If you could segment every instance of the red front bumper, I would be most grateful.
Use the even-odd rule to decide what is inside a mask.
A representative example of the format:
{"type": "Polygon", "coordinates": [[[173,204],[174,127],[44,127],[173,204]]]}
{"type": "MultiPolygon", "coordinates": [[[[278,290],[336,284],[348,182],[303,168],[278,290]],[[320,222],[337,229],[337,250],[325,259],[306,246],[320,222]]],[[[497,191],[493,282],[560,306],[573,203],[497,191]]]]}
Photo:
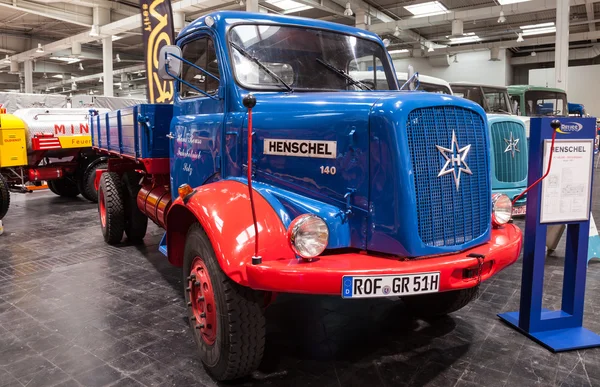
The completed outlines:
{"type": "Polygon", "coordinates": [[[521,230],[512,223],[501,228],[492,230],[490,242],[456,254],[408,260],[400,260],[356,253],[323,256],[312,262],[285,259],[265,262],[259,265],[248,264],[246,268],[250,288],[271,291],[293,293],[341,295],[342,276],[379,275],[398,275],[431,272],[440,272],[440,292],[474,287],[478,280],[477,274],[479,265],[478,258],[467,256],[473,254],[484,255],[481,279],[486,280],[516,261],[521,251],[522,239],[521,230]]]}

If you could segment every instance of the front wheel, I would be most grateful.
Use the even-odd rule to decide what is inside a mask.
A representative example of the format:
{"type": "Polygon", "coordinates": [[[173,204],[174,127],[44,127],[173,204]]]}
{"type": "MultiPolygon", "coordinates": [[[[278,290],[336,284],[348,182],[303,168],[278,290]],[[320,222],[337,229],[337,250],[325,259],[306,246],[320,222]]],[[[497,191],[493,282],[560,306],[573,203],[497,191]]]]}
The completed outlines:
{"type": "Polygon", "coordinates": [[[191,330],[200,352],[201,359],[208,372],[218,381],[231,380],[246,376],[258,368],[263,356],[266,330],[263,309],[264,297],[262,293],[240,285],[228,278],[220,268],[208,237],[199,225],[195,224],[190,229],[187,235],[184,254],[183,280],[191,330]]]}
{"type": "Polygon", "coordinates": [[[445,292],[404,297],[401,299],[407,307],[416,315],[420,317],[432,317],[443,316],[459,310],[477,298],[479,285],[471,288],[445,292]]]}

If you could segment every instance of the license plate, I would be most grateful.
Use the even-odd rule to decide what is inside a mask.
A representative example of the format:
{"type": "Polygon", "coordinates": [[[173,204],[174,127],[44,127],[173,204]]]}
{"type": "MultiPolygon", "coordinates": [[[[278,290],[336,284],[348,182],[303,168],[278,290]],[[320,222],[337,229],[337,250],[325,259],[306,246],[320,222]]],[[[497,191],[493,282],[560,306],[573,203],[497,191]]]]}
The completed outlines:
{"type": "Polygon", "coordinates": [[[520,206],[518,207],[514,207],[512,210],[512,216],[526,215],[526,206],[520,206]]]}
{"type": "Polygon", "coordinates": [[[363,276],[344,276],[342,280],[343,284],[342,289],[342,298],[365,298],[384,297],[401,296],[430,293],[434,293],[439,291],[440,272],[434,272],[432,273],[424,273],[401,275],[363,276]]]}

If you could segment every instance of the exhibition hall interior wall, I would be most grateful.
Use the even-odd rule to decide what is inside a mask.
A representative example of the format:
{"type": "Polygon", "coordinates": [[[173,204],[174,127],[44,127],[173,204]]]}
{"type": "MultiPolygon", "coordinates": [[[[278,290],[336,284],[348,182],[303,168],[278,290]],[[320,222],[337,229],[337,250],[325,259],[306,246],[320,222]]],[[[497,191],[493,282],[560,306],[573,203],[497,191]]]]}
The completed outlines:
{"type": "Polygon", "coordinates": [[[454,56],[450,56],[450,62],[449,66],[443,67],[436,67],[432,66],[428,58],[417,57],[398,59],[393,60],[396,71],[403,72],[407,72],[408,65],[412,65],[416,71],[422,74],[441,78],[449,82],[465,81],[488,84],[492,85],[505,86],[512,83],[512,68],[505,49],[500,49],[499,61],[490,61],[490,50],[477,51],[461,53],[457,54],[455,63],[454,56]]]}
{"type": "MultiPolygon", "coordinates": [[[[600,89],[600,65],[590,65],[586,66],[570,66],[568,70],[568,77],[567,90],[568,101],[574,103],[580,103],[584,105],[587,113],[596,117],[600,116],[600,101],[598,92],[600,89]]],[[[545,69],[533,69],[529,70],[529,84],[537,86],[555,87],[555,68],[547,68],[545,69]]]]}

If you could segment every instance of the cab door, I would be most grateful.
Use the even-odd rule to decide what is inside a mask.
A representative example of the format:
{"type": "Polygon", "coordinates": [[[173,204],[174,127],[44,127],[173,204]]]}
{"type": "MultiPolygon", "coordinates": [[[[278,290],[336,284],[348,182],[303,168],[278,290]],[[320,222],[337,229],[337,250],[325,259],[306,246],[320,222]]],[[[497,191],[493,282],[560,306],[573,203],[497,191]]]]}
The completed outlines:
{"type": "Polygon", "coordinates": [[[220,139],[223,126],[225,102],[219,91],[222,81],[215,40],[209,33],[196,35],[182,43],[182,57],[195,66],[182,62],[181,79],[185,82],[177,81],[176,98],[174,109],[174,118],[171,125],[171,185],[174,193],[181,184],[186,183],[193,187],[197,187],[218,176],[221,167],[220,162],[220,139]]]}

